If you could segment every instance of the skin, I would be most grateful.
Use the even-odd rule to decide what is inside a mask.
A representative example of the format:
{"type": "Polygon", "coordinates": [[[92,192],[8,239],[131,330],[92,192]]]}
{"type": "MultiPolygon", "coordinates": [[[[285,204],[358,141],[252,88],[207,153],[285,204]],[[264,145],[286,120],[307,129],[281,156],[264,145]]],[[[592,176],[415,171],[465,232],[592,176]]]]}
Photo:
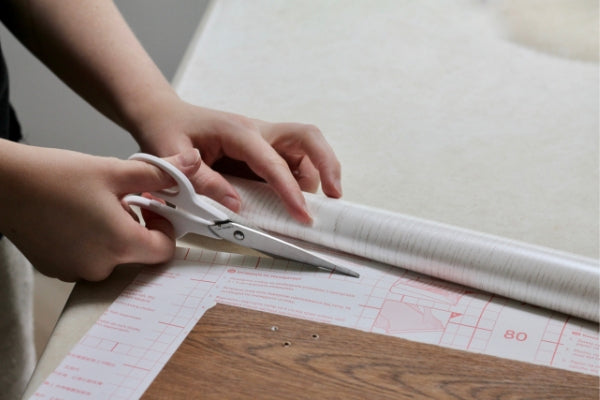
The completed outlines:
{"type": "MultiPolygon", "coordinates": [[[[272,186],[294,218],[303,223],[312,222],[300,190],[315,191],[320,184],[325,194],[331,197],[341,197],[340,165],[332,149],[316,126],[297,123],[271,123],[187,103],[181,100],[143,49],[111,1],[60,0],[60,5],[51,0],[6,0],[2,6],[3,22],[24,45],[62,80],[103,114],[130,132],[143,151],[167,158],[190,178],[196,190],[220,202],[234,211],[241,208],[241,197],[212,165],[225,159],[238,161],[272,186]]],[[[0,140],[0,231],[10,238],[42,273],[65,280],[101,280],[108,276],[117,265],[129,263],[161,263],[171,258],[175,245],[169,222],[146,214],[146,228],[134,220],[121,200],[127,194],[159,190],[172,185],[171,179],[155,167],[142,162],[92,156],[63,150],[41,148],[0,140]]]]}

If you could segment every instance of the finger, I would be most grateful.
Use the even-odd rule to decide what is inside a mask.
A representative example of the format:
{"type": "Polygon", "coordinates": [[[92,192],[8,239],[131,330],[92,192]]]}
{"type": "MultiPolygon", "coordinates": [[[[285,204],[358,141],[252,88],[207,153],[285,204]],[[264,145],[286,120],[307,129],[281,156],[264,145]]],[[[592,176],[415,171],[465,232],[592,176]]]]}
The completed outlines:
{"type": "Polygon", "coordinates": [[[260,135],[254,134],[247,134],[240,137],[241,145],[244,151],[240,158],[247,163],[253,171],[271,185],[282,200],[288,211],[296,220],[308,224],[312,222],[312,218],[309,213],[298,183],[293,176],[287,163],[260,135]]]}
{"type": "Polygon", "coordinates": [[[130,205],[122,199],[121,200],[121,204],[122,206],[126,211],[136,222],[140,222],[138,214],[134,211],[130,205]]]}
{"type": "Polygon", "coordinates": [[[224,156],[226,157],[222,157],[210,165],[211,169],[221,174],[234,176],[242,178],[249,180],[262,181],[262,179],[253,171],[250,168],[245,162],[239,160],[235,160],[229,157],[224,156]]]}
{"type": "MultiPolygon", "coordinates": [[[[92,281],[104,280],[113,270],[116,265],[133,263],[152,264],[162,263],[171,259],[175,250],[175,242],[170,224],[166,221],[151,223],[149,227],[143,226],[130,217],[124,208],[116,209],[110,205],[107,210],[109,216],[106,220],[107,224],[104,228],[104,234],[100,234],[97,242],[90,246],[92,251],[102,250],[103,256],[94,258],[90,262],[82,263],[83,267],[78,269],[77,274],[81,278],[92,281]]],[[[63,274],[60,279],[72,278],[63,274]]]]}
{"type": "Polygon", "coordinates": [[[152,213],[148,213],[143,216],[146,222],[146,226],[142,226],[138,224],[130,228],[129,235],[130,248],[120,263],[131,263],[156,264],[168,261],[172,258],[175,250],[175,240],[172,225],[165,219],[152,213]]]}
{"type": "Polygon", "coordinates": [[[277,150],[279,146],[283,147],[282,152],[285,152],[285,148],[291,146],[299,148],[293,151],[304,151],[319,172],[322,187],[325,194],[331,197],[338,198],[342,196],[341,177],[341,165],[333,150],[321,132],[316,126],[296,123],[278,123],[268,127],[263,121],[260,126],[265,127],[267,140],[271,142],[277,150]]]}
{"type": "MultiPolygon", "coordinates": [[[[144,226],[148,229],[153,230],[157,230],[163,233],[173,240],[177,239],[176,238],[174,229],[170,221],[162,216],[144,208],[140,209],[144,223],[144,226]]],[[[143,197],[157,201],[161,203],[166,204],[166,203],[162,198],[156,197],[148,193],[143,193],[142,196],[143,197]]]]}
{"type": "Polygon", "coordinates": [[[299,157],[299,160],[292,163],[288,162],[292,173],[299,185],[302,191],[315,193],[319,187],[320,180],[318,171],[307,156],[299,157]]]}
{"type": "MultiPolygon", "coordinates": [[[[149,163],[141,161],[131,160],[123,161],[122,167],[114,178],[123,193],[133,193],[157,191],[174,185],[175,183],[168,173],[149,163]]],[[[165,158],[165,160],[171,163],[189,177],[194,175],[200,167],[202,163],[199,151],[193,147],[178,154],[165,158]]]]}
{"type": "Polygon", "coordinates": [[[235,212],[239,212],[241,208],[241,203],[240,196],[230,183],[220,174],[212,169],[207,165],[203,163],[194,175],[190,179],[194,187],[197,192],[207,196],[222,204],[226,207],[235,212]]]}
{"type": "Polygon", "coordinates": [[[174,241],[175,237],[174,229],[171,223],[165,218],[151,211],[144,209],[141,210],[146,229],[163,232],[162,233],[174,241]]]}
{"type": "MultiPolygon", "coordinates": [[[[318,189],[320,182],[319,173],[313,165],[309,158],[304,155],[296,157],[286,157],[290,171],[298,183],[302,191],[314,192],[318,189]]],[[[221,174],[234,176],[250,180],[255,180],[262,181],[264,180],[251,170],[249,166],[244,162],[227,157],[223,157],[210,166],[211,169],[221,174]]]]}
{"type": "Polygon", "coordinates": [[[187,176],[191,176],[198,170],[202,163],[201,155],[198,149],[194,148],[189,148],[175,155],[169,157],[163,158],[172,164],[187,176]]]}

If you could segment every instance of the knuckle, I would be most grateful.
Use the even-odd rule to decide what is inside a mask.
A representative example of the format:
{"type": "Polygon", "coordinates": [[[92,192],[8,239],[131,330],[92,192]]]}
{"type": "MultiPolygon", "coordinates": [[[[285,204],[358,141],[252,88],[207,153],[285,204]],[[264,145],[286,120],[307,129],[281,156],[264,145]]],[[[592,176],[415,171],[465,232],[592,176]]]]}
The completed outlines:
{"type": "Polygon", "coordinates": [[[335,158],[320,158],[313,161],[316,168],[320,171],[326,170],[330,170],[334,172],[339,172],[341,169],[341,165],[339,161],[335,158]]]}
{"type": "Polygon", "coordinates": [[[95,164],[100,172],[110,176],[117,176],[122,173],[125,168],[123,168],[127,165],[128,161],[119,159],[115,157],[109,156],[111,157],[106,157],[102,159],[97,159],[95,164]]]}
{"type": "Polygon", "coordinates": [[[115,264],[124,263],[128,258],[131,252],[131,249],[128,238],[123,238],[120,240],[115,236],[114,242],[109,245],[109,253],[115,264]]]}
{"type": "Polygon", "coordinates": [[[272,153],[272,154],[265,155],[264,161],[266,166],[269,170],[273,170],[288,169],[288,165],[284,159],[276,153],[272,153]]]}
{"type": "Polygon", "coordinates": [[[314,137],[319,137],[319,138],[323,136],[321,130],[315,125],[311,124],[307,124],[306,126],[305,124],[305,131],[307,135],[314,137]]]}
{"type": "Polygon", "coordinates": [[[331,161],[331,166],[334,172],[340,173],[342,168],[340,161],[337,159],[333,159],[335,160],[331,161]]]}
{"type": "Polygon", "coordinates": [[[268,181],[273,180],[280,180],[282,175],[282,171],[289,171],[290,168],[284,159],[276,153],[267,152],[263,157],[260,162],[253,166],[252,169],[261,177],[268,181]]]}
{"type": "Polygon", "coordinates": [[[227,119],[220,121],[225,125],[221,127],[223,131],[228,131],[240,133],[247,133],[258,132],[258,129],[256,125],[253,120],[244,116],[236,114],[231,114],[227,119]]]}
{"type": "Polygon", "coordinates": [[[104,265],[92,265],[81,273],[81,278],[87,281],[94,282],[102,281],[108,277],[112,272],[115,267],[106,263],[102,264],[104,265]]]}
{"type": "Polygon", "coordinates": [[[175,254],[175,246],[172,246],[167,249],[158,257],[157,258],[157,263],[167,262],[173,258],[175,254]]]}
{"type": "Polygon", "coordinates": [[[198,174],[195,178],[194,183],[195,188],[198,193],[202,193],[204,194],[208,193],[212,193],[218,190],[221,186],[221,182],[218,176],[212,173],[203,172],[205,173],[198,174]]]}
{"type": "MultiPolygon", "coordinates": [[[[114,221],[107,225],[103,241],[103,245],[106,250],[104,253],[104,263],[107,264],[116,265],[127,262],[133,253],[135,244],[139,242],[138,231],[129,229],[129,226],[125,227],[118,221],[114,221]]],[[[129,223],[138,225],[136,221],[131,220],[129,223]]]]}

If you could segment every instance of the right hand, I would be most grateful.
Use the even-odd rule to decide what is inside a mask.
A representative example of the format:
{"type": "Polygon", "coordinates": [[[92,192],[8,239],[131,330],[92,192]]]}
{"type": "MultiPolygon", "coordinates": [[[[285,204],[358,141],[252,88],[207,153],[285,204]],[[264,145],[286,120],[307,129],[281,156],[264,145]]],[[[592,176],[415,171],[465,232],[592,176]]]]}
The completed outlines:
{"type": "MultiPolygon", "coordinates": [[[[126,194],[160,190],[172,186],[174,182],[168,175],[156,167],[144,162],[92,156],[69,151],[34,147],[0,141],[0,182],[3,186],[0,201],[0,231],[12,241],[39,271],[46,275],[68,281],[82,279],[95,281],[105,279],[117,265],[133,263],[155,264],[167,261],[172,257],[175,247],[172,227],[168,221],[158,217],[148,218],[144,227],[131,217],[129,207],[121,201],[126,194]],[[13,150],[5,153],[7,146],[13,150]]],[[[167,158],[188,176],[195,174],[202,162],[196,149],[167,158]]]]}

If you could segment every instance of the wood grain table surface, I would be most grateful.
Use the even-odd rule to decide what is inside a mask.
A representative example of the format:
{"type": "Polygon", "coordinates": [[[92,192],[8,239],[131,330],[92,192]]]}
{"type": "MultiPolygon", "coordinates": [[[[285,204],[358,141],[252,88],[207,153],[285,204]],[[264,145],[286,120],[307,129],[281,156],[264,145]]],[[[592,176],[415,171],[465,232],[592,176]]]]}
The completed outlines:
{"type": "Polygon", "coordinates": [[[185,398],[220,399],[409,399],[591,399],[598,398],[599,388],[598,377],[483,355],[454,350],[392,337],[235,307],[218,304],[204,315],[144,395],[143,399],[181,399],[185,398]]]}

